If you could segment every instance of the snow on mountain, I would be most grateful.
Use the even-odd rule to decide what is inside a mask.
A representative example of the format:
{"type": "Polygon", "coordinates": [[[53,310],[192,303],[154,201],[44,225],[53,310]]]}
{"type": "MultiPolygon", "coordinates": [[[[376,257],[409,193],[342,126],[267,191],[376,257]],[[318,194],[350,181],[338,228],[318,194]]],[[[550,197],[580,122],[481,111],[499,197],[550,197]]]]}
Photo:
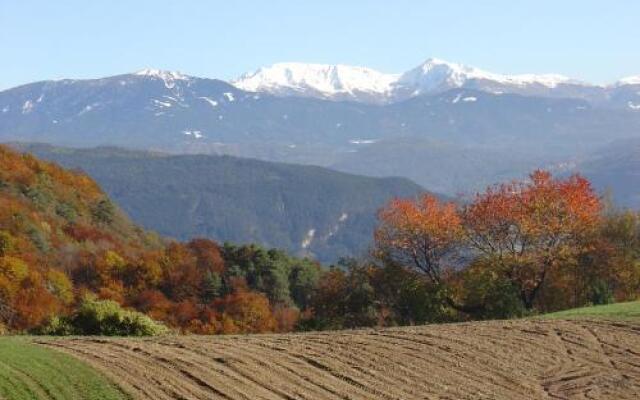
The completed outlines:
{"type": "Polygon", "coordinates": [[[422,94],[435,93],[453,88],[468,87],[478,88],[478,82],[484,82],[508,91],[511,86],[515,92],[532,87],[551,89],[563,84],[586,85],[561,75],[553,74],[542,74],[502,75],[484,71],[477,68],[431,58],[419,66],[401,74],[387,74],[369,68],[340,65],[307,64],[301,63],[279,63],[243,75],[230,83],[241,89],[257,92],[265,92],[282,96],[292,95],[342,100],[346,99],[385,103],[422,94]]]}
{"type": "Polygon", "coordinates": [[[280,63],[267,67],[261,68],[254,72],[245,74],[230,83],[241,89],[256,92],[266,92],[279,95],[288,95],[293,94],[332,99],[341,99],[347,97],[360,97],[370,95],[385,96],[390,92],[392,85],[397,79],[398,75],[382,73],[369,68],[341,65],[308,64],[302,63],[280,63]]]}
{"type": "Polygon", "coordinates": [[[176,81],[187,81],[192,78],[188,76],[176,71],[167,71],[156,69],[150,69],[148,68],[135,72],[134,75],[158,79],[162,80],[167,88],[170,89],[174,87],[176,81]]]}
{"type": "Polygon", "coordinates": [[[626,77],[621,79],[616,82],[615,86],[634,85],[640,85],[640,75],[636,75],[638,76],[632,76],[626,77]]]}
{"type": "Polygon", "coordinates": [[[453,88],[464,87],[467,82],[474,80],[480,80],[494,82],[502,85],[523,87],[531,85],[539,85],[549,88],[554,88],[561,84],[566,84],[570,83],[577,84],[578,82],[562,75],[554,74],[545,74],[539,75],[533,74],[511,75],[504,75],[487,72],[477,68],[455,63],[447,62],[436,58],[432,58],[415,68],[403,73],[395,84],[396,87],[403,87],[412,89],[414,94],[429,93],[453,88]]]}

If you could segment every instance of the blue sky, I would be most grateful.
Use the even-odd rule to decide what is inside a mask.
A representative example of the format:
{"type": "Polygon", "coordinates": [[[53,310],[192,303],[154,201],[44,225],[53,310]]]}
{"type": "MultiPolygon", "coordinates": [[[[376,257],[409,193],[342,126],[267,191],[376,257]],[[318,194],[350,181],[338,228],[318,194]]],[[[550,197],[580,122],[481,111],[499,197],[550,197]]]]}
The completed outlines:
{"type": "Polygon", "coordinates": [[[598,83],[613,81],[623,76],[640,75],[640,0],[596,1],[583,0],[529,1],[456,1],[356,0],[280,1],[276,0],[234,1],[59,0],[55,1],[0,0],[0,89],[32,81],[67,77],[80,78],[98,77],[134,71],[147,67],[175,70],[194,75],[227,79],[249,70],[280,61],[293,61],[363,65],[387,72],[402,72],[431,57],[464,63],[499,73],[555,72],[598,83]]]}

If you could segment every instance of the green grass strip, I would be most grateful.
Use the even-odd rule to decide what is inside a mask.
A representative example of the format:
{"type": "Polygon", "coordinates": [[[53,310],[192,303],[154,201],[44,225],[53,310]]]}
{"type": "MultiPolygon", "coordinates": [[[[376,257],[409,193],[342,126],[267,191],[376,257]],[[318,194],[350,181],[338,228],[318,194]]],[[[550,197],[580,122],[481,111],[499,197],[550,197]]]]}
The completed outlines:
{"type": "Polygon", "coordinates": [[[634,302],[629,302],[606,305],[593,306],[573,309],[542,315],[541,318],[550,319],[564,319],[595,318],[610,319],[633,320],[640,320],[640,301],[632,301],[634,302]]]}
{"type": "Polygon", "coordinates": [[[27,338],[13,337],[0,337],[0,399],[15,400],[49,399],[62,400],[112,400],[131,399],[123,391],[93,368],[69,355],[30,343],[27,338]]]}

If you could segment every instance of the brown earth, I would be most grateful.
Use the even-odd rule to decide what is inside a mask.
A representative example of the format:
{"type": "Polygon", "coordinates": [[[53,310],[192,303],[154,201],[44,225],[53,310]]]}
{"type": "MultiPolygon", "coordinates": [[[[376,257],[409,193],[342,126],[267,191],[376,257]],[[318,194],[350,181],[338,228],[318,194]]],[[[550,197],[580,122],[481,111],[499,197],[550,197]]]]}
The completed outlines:
{"type": "Polygon", "coordinates": [[[137,399],[362,399],[640,399],[640,323],[593,321],[505,321],[367,330],[299,334],[213,337],[184,336],[143,339],[108,339],[98,338],[40,339],[39,343],[67,352],[96,366],[137,399]]]}

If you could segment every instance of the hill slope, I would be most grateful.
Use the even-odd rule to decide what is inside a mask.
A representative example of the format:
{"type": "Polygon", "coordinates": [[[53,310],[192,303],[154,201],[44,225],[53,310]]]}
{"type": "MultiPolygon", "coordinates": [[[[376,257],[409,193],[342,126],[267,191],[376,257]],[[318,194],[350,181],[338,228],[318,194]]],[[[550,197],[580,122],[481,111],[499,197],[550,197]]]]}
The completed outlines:
{"type": "Polygon", "coordinates": [[[179,397],[194,399],[296,398],[311,399],[423,399],[427,398],[472,399],[617,399],[636,399],[640,389],[640,342],[637,331],[640,326],[633,322],[535,321],[496,321],[483,323],[452,324],[388,329],[282,335],[264,335],[221,337],[178,337],[144,340],[39,340],[41,344],[67,352],[91,363],[122,384],[123,388],[142,399],[172,399],[179,397]]]}
{"type": "Polygon", "coordinates": [[[80,168],[92,176],[119,205],[137,222],[162,234],[184,240],[198,236],[206,236],[219,241],[252,242],[285,249],[297,254],[312,255],[323,261],[335,261],[341,256],[358,255],[367,249],[375,223],[377,209],[393,197],[412,197],[424,190],[406,179],[394,178],[369,178],[332,171],[318,167],[290,165],[224,156],[172,156],[107,148],[76,150],[55,148],[48,146],[29,146],[22,148],[71,168],[80,168]]]}
{"type": "Polygon", "coordinates": [[[0,333],[6,328],[17,330],[33,328],[51,316],[65,313],[69,310],[76,296],[87,290],[87,281],[103,279],[108,286],[104,268],[100,274],[88,273],[87,268],[105,254],[117,250],[122,255],[136,259],[139,254],[155,250],[162,246],[157,236],[146,232],[133,224],[109,199],[93,180],[84,174],[67,171],[52,163],[41,161],[31,155],[21,155],[0,145],[0,333]],[[72,280],[72,276],[80,279],[72,280]]]}

